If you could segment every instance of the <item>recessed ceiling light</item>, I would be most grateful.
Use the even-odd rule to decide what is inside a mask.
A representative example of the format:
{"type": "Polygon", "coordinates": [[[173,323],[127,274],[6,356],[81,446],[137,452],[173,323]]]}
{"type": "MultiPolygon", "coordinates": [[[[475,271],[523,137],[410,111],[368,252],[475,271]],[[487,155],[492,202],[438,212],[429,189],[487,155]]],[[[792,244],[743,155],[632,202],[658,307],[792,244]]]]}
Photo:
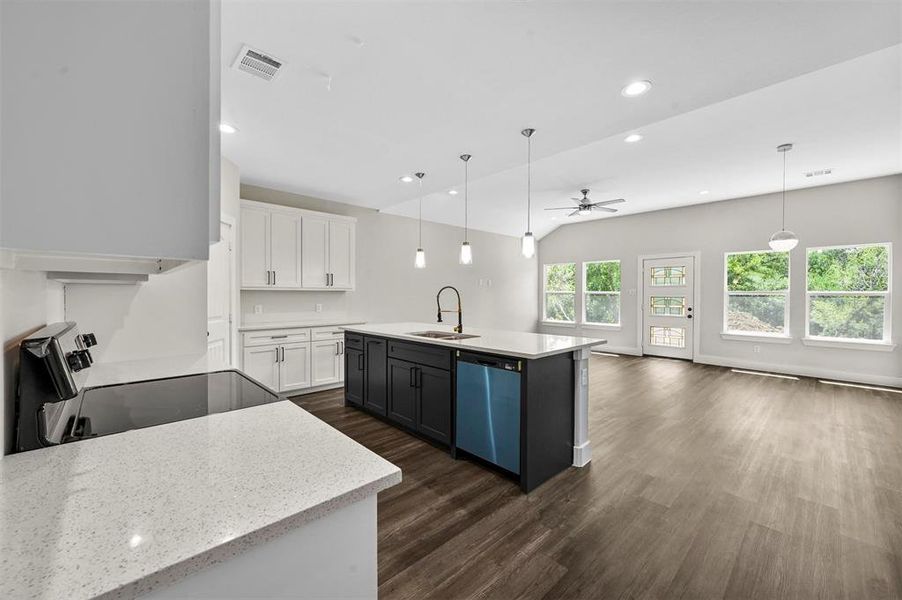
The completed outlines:
{"type": "Polygon", "coordinates": [[[231,134],[237,132],[237,128],[225,122],[221,122],[219,125],[219,129],[221,133],[231,134]]]}
{"type": "Polygon", "coordinates": [[[408,175],[404,175],[399,178],[400,181],[405,183],[409,183],[413,181],[413,177],[408,175]]]}
{"type": "Polygon", "coordinates": [[[699,195],[705,195],[709,194],[709,190],[701,190],[700,192],[699,190],[699,195]]]}
{"type": "Polygon", "coordinates": [[[624,138],[624,141],[628,143],[634,143],[639,141],[643,139],[642,135],[637,133],[633,133],[624,138]]]}
{"type": "Polygon", "coordinates": [[[634,97],[639,96],[647,92],[652,86],[651,82],[646,80],[642,80],[640,81],[636,81],[629,84],[624,87],[621,92],[623,96],[630,97],[634,97]]]}
{"type": "Polygon", "coordinates": [[[458,194],[457,190],[451,189],[453,190],[449,190],[449,195],[456,195],[458,194]]]}

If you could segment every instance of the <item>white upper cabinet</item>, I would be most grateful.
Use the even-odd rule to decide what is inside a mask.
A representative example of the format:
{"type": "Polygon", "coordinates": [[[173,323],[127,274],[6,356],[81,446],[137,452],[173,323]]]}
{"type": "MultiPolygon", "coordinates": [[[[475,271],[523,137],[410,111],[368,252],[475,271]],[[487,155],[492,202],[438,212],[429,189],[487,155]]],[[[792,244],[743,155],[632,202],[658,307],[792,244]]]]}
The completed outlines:
{"type": "Polygon", "coordinates": [[[85,0],[78,2],[0,2],[2,51],[3,130],[0,142],[3,217],[0,221],[0,246],[22,253],[188,260],[207,260],[210,241],[219,239],[219,174],[220,42],[219,3],[208,0],[170,0],[163,2],[112,2],[108,0],[85,0]]]}
{"type": "Polygon", "coordinates": [[[303,221],[303,285],[307,288],[323,288],[328,287],[329,279],[328,275],[329,269],[329,227],[330,221],[326,218],[311,216],[304,216],[303,221]]]}
{"type": "Polygon", "coordinates": [[[241,288],[267,289],[328,290],[353,290],[355,285],[356,222],[353,218],[242,200],[241,219],[241,288]]]}
{"type": "Polygon", "coordinates": [[[301,278],[301,220],[296,214],[277,212],[272,212],[270,216],[270,268],[272,272],[272,286],[279,288],[296,288],[300,286],[301,278]]]}
{"type": "Polygon", "coordinates": [[[329,267],[328,271],[330,275],[329,282],[331,287],[342,289],[350,289],[354,288],[355,272],[355,222],[329,221],[329,267]]]}
{"type": "Polygon", "coordinates": [[[240,218],[240,241],[241,277],[242,287],[256,287],[269,285],[271,281],[270,266],[270,212],[252,207],[242,206],[240,218]]]}

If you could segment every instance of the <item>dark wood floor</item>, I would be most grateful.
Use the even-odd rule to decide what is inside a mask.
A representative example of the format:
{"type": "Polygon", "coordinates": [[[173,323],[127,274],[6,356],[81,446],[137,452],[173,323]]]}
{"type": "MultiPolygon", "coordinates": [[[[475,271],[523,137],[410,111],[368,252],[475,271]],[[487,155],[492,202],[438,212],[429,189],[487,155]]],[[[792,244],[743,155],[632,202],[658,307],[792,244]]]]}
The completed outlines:
{"type": "Polygon", "coordinates": [[[567,470],[526,497],[513,483],[468,462],[452,460],[446,453],[342,404],[340,390],[296,398],[297,403],[402,468],[404,482],[379,496],[379,569],[381,599],[458,598],[756,598],[902,598],[902,394],[829,386],[807,379],[795,381],[732,373],[726,369],[666,359],[592,356],[590,371],[590,438],[594,444],[591,467],[567,470]]]}

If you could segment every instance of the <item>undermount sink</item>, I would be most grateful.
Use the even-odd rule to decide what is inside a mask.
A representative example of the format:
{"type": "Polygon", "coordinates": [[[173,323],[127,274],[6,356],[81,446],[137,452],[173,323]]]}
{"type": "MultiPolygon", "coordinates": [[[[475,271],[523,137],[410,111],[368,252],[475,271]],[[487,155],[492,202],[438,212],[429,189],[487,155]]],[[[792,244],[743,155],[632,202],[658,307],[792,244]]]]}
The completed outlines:
{"type": "Polygon", "coordinates": [[[424,331],[422,332],[415,332],[408,334],[413,336],[424,337],[433,339],[448,340],[460,340],[480,337],[477,335],[449,332],[439,331],[424,331]]]}

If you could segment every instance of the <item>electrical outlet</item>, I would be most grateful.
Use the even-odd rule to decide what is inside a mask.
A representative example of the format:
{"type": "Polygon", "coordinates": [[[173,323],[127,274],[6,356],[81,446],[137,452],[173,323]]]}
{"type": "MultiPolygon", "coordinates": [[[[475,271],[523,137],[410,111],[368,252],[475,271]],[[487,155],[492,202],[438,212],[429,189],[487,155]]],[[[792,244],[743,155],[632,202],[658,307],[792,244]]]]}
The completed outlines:
{"type": "Polygon", "coordinates": [[[637,294],[637,290],[634,288],[628,290],[628,295],[633,296],[634,296],[637,294]]]}
{"type": "Polygon", "coordinates": [[[315,306],[315,312],[319,313],[323,311],[323,305],[320,303],[316,303],[315,306]]]}
{"type": "Polygon", "coordinates": [[[254,314],[261,314],[264,312],[263,305],[259,304],[257,304],[253,306],[253,310],[254,314]]]}
{"type": "Polygon", "coordinates": [[[487,279],[487,285],[488,287],[492,287],[492,281],[491,279],[487,279]]]}
{"type": "Polygon", "coordinates": [[[753,348],[753,352],[756,353],[760,353],[760,345],[754,345],[753,348]]]}

